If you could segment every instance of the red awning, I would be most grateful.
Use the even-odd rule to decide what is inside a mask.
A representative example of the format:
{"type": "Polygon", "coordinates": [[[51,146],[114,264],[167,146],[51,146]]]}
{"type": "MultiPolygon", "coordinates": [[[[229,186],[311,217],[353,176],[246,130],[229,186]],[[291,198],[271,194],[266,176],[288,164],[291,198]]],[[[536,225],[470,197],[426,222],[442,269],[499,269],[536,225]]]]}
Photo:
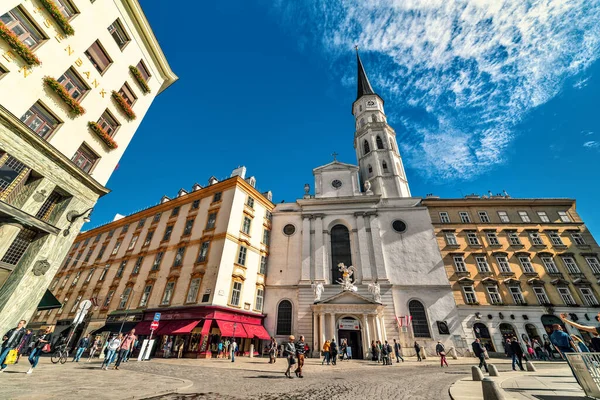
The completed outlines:
{"type": "Polygon", "coordinates": [[[136,332],[134,333],[137,335],[150,335],[150,326],[152,322],[153,321],[140,321],[135,327],[136,332]]]}
{"type": "Polygon", "coordinates": [[[236,323],[229,321],[216,320],[217,324],[221,332],[221,336],[225,337],[229,337],[246,338],[248,337],[244,328],[243,324],[239,323],[236,323]],[[235,333],[234,330],[234,323],[235,325],[235,333]]]}
{"type": "Polygon", "coordinates": [[[266,330],[262,325],[252,325],[244,324],[244,327],[247,333],[249,338],[253,338],[255,337],[260,339],[269,340],[270,336],[266,330]]]}
{"type": "Polygon", "coordinates": [[[202,320],[176,320],[172,321],[165,321],[156,333],[158,335],[176,335],[189,334],[198,324],[202,320]]]}

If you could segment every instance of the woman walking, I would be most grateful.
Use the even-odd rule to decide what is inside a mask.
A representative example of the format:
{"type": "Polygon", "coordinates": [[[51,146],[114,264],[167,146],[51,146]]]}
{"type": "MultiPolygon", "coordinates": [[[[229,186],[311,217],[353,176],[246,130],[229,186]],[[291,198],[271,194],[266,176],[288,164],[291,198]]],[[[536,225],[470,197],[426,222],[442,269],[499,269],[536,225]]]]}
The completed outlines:
{"type": "Polygon", "coordinates": [[[31,374],[36,367],[38,363],[40,355],[43,351],[47,352],[50,351],[50,344],[52,340],[52,335],[49,327],[47,327],[45,331],[40,335],[36,338],[35,346],[32,351],[28,359],[31,365],[30,369],[27,372],[27,374],[31,374]]]}
{"type": "Polygon", "coordinates": [[[92,362],[91,361],[96,353],[97,352],[101,349],[102,345],[102,342],[99,336],[97,336],[94,341],[91,347],[90,352],[88,359],[88,362],[92,362]]]}
{"type": "Polygon", "coordinates": [[[414,344],[414,348],[417,356],[417,361],[422,361],[422,359],[420,355],[421,347],[415,340],[414,344]]]}
{"type": "Polygon", "coordinates": [[[323,357],[322,365],[326,362],[328,366],[330,363],[330,342],[331,341],[327,340],[326,341],[324,344],[322,349],[323,353],[323,357]]]}
{"type": "Polygon", "coordinates": [[[440,342],[439,340],[436,346],[436,354],[440,356],[441,365],[442,369],[445,364],[447,368],[448,366],[448,364],[446,360],[446,354],[444,345],[440,342]]]}
{"type": "Polygon", "coordinates": [[[289,379],[293,379],[293,378],[290,373],[291,368],[296,362],[295,358],[296,350],[294,342],[295,338],[293,335],[290,335],[288,339],[289,339],[288,343],[286,343],[284,350],[284,354],[287,359],[287,368],[285,374],[289,379]]]}
{"type": "Polygon", "coordinates": [[[118,336],[109,341],[106,350],[107,350],[107,354],[102,365],[101,369],[108,370],[108,368],[113,361],[118,350],[120,346],[123,335],[119,334],[118,336]]]}
{"type": "Polygon", "coordinates": [[[276,363],[277,349],[278,346],[275,338],[271,336],[271,340],[268,348],[269,356],[269,363],[276,363]]]}

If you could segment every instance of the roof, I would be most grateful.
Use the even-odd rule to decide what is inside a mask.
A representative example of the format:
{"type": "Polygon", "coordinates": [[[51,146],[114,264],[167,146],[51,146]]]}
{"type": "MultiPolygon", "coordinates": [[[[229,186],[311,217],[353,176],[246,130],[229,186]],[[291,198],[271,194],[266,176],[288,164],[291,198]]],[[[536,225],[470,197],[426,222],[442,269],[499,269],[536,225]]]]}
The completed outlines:
{"type": "Polygon", "coordinates": [[[313,174],[316,172],[323,170],[333,170],[348,169],[357,171],[359,168],[358,166],[351,164],[343,163],[336,160],[327,164],[317,167],[313,169],[313,174]]]}
{"type": "Polygon", "coordinates": [[[376,94],[373,89],[370,83],[361,60],[357,49],[356,48],[357,66],[357,100],[365,95],[371,95],[376,94]]]}

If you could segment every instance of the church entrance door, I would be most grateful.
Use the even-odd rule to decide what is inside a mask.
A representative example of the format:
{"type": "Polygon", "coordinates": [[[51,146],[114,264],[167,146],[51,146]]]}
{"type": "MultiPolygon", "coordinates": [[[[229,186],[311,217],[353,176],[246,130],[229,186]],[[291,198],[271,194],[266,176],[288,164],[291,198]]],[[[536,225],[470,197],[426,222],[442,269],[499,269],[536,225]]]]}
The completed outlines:
{"type": "Polygon", "coordinates": [[[348,344],[348,348],[350,349],[349,353],[353,359],[363,359],[363,353],[362,338],[359,321],[353,318],[341,318],[338,324],[338,346],[341,346],[344,340],[348,344]]]}

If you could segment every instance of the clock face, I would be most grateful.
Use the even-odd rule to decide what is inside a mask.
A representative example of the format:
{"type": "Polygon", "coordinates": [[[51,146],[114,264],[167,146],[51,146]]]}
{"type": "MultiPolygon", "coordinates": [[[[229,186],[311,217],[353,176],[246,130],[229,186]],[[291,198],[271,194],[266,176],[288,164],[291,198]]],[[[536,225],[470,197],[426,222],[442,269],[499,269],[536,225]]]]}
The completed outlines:
{"type": "Polygon", "coordinates": [[[374,100],[371,100],[367,101],[367,107],[374,107],[376,104],[374,100]]]}
{"type": "Polygon", "coordinates": [[[337,180],[333,180],[331,184],[333,188],[338,189],[342,186],[342,182],[341,181],[336,179],[337,180]]]}

